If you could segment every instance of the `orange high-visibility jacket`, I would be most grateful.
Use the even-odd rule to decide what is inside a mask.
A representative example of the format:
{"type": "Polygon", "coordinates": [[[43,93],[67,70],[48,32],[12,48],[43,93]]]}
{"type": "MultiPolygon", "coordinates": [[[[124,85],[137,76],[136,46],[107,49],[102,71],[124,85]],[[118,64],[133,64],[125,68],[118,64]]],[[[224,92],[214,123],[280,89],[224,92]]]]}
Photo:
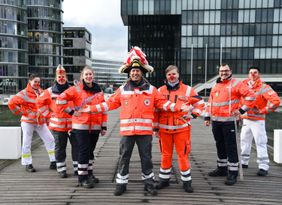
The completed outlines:
{"type": "MultiPolygon", "coordinates": [[[[88,105],[93,105],[104,102],[104,93],[100,89],[98,84],[94,83],[93,82],[93,86],[97,86],[99,88],[100,92],[93,93],[85,91],[83,88],[83,83],[79,83],[79,84],[71,87],[58,96],[56,103],[57,105],[57,112],[65,111],[66,113],[70,113],[74,110],[78,110],[82,107],[88,105]],[[74,109],[69,105],[68,101],[72,101],[74,105],[74,109]]],[[[80,113],[74,112],[72,119],[72,129],[85,130],[97,130],[106,129],[107,123],[107,114],[103,113],[80,113]]]]}
{"type": "MultiPolygon", "coordinates": [[[[243,83],[255,92],[256,98],[254,107],[245,113],[241,117],[245,119],[256,120],[265,120],[265,114],[269,113],[270,112],[274,112],[276,108],[278,108],[280,104],[280,99],[276,92],[268,85],[262,82],[260,79],[255,82],[255,84],[251,85],[251,80],[247,79],[243,81],[243,83]]],[[[244,104],[246,100],[242,99],[242,104],[244,104]]]]}
{"type": "MultiPolygon", "coordinates": [[[[240,113],[242,114],[254,106],[255,99],[255,95],[253,91],[241,81],[236,79],[232,78],[222,81],[219,78],[214,86],[211,91],[209,100],[208,104],[206,108],[205,120],[220,121],[224,122],[228,121],[232,121],[235,119],[232,113],[239,109],[240,113]],[[241,97],[243,97],[245,101],[241,108],[239,106],[241,97]]],[[[239,120],[239,116],[236,116],[236,120],[239,120]]]]}
{"type": "Polygon", "coordinates": [[[120,134],[123,136],[146,135],[152,135],[153,131],[153,127],[154,109],[156,108],[166,110],[174,111],[180,110],[180,105],[176,107],[176,104],[166,100],[157,90],[156,88],[148,83],[141,87],[135,88],[130,85],[130,82],[123,85],[109,98],[107,102],[93,106],[91,106],[91,112],[98,112],[112,110],[121,107],[120,118],[120,134]]]}
{"type": "MultiPolygon", "coordinates": [[[[158,89],[161,94],[167,99],[175,103],[179,103],[193,106],[190,113],[196,117],[200,116],[200,115],[204,108],[204,102],[194,89],[189,86],[179,82],[179,88],[175,90],[168,90],[166,84],[158,89]]],[[[156,110],[155,113],[154,126],[154,128],[158,129],[162,132],[166,132],[171,133],[180,132],[188,128],[190,124],[190,118],[184,117],[189,113],[180,111],[176,112],[173,112],[160,110],[156,110]]]]}
{"type": "Polygon", "coordinates": [[[41,115],[39,115],[38,109],[36,105],[36,100],[42,91],[41,89],[38,89],[38,93],[31,87],[29,83],[28,83],[26,88],[18,93],[13,97],[11,99],[8,104],[8,106],[12,113],[16,114],[17,115],[21,114],[22,115],[21,120],[22,122],[26,122],[28,123],[41,125],[47,122],[47,118],[41,115]]]}
{"type": "MultiPolygon", "coordinates": [[[[64,132],[71,130],[72,118],[72,116],[65,112],[54,112],[57,110],[56,105],[56,99],[60,95],[52,92],[52,87],[51,87],[47,89],[46,89],[36,100],[39,112],[44,116],[46,117],[50,117],[49,125],[49,129],[52,130],[64,132]]],[[[73,104],[72,101],[68,101],[68,106],[73,108],[73,104]]]]}

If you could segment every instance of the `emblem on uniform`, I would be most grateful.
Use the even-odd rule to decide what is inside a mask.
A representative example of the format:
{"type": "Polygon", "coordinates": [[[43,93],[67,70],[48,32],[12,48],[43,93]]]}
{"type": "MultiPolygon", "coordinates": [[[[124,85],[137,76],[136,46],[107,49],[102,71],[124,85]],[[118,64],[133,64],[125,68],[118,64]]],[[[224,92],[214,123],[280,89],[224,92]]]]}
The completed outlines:
{"type": "Polygon", "coordinates": [[[219,94],[219,93],[217,91],[215,94],[217,98],[219,94]]]}
{"type": "Polygon", "coordinates": [[[145,99],[144,102],[145,105],[148,106],[150,105],[150,100],[149,99],[145,99]]]}
{"type": "Polygon", "coordinates": [[[125,100],[125,105],[128,106],[128,100],[125,100]]]}

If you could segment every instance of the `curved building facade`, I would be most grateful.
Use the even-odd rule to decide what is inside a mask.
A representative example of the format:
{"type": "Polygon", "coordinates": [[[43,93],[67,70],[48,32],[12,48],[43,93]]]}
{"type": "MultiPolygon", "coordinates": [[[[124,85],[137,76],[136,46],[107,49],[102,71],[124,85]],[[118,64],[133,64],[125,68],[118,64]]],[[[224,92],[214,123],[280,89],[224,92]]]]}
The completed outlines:
{"type": "Polygon", "coordinates": [[[62,0],[27,0],[28,37],[29,41],[28,49],[29,53],[28,58],[29,63],[28,72],[31,73],[36,73],[40,75],[42,80],[42,86],[45,88],[51,85],[54,79],[55,74],[55,70],[58,64],[62,63],[62,24],[63,26],[62,17],[62,0]]]}
{"type": "Polygon", "coordinates": [[[0,94],[12,94],[21,89],[25,86],[26,80],[25,78],[26,76],[28,64],[28,50],[27,27],[27,12],[26,1],[22,0],[6,1],[8,0],[0,0],[0,94]]]}

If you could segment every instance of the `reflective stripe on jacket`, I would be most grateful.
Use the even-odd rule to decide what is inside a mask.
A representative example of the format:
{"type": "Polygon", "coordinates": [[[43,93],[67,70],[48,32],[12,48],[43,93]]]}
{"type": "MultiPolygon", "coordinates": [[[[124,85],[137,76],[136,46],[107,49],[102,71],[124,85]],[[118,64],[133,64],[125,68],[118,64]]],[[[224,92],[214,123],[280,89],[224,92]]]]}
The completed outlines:
{"type": "Polygon", "coordinates": [[[38,89],[38,93],[31,87],[29,83],[28,83],[26,88],[18,93],[16,95],[12,97],[8,104],[8,106],[11,111],[12,112],[17,115],[21,114],[22,115],[21,120],[22,122],[26,122],[28,123],[41,125],[47,122],[47,118],[39,113],[36,104],[36,100],[42,91],[41,89],[38,89]]]}
{"type": "MultiPolygon", "coordinates": [[[[214,121],[233,121],[234,119],[233,112],[240,109],[244,111],[248,110],[254,106],[255,99],[255,95],[253,91],[240,81],[236,79],[231,78],[223,81],[218,80],[214,87],[212,89],[210,95],[208,104],[206,107],[206,112],[205,116],[206,118],[210,117],[214,121]],[[244,103],[240,108],[239,106],[240,100],[242,97],[244,99],[244,103]]],[[[240,119],[237,115],[236,120],[240,119]]]]}
{"type": "MultiPolygon", "coordinates": [[[[256,96],[255,105],[253,108],[248,111],[243,115],[241,117],[245,119],[256,120],[265,120],[265,114],[269,113],[270,112],[274,112],[276,108],[278,108],[280,104],[280,99],[276,92],[268,85],[262,82],[260,79],[255,82],[256,83],[252,85],[250,80],[248,79],[247,79],[243,81],[244,84],[254,91],[256,96]]],[[[241,100],[242,104],[244,104],[244,99],[241,100]]]]}
{"type": "MultiPolygon", "coordinates": [[[[190,115],[191,113],[199,117],[204,108],[204,102],[202,99],[193,88],[180,82],[179,84],[179,88],[175,90],[168,90],[166,84],[158,89],[161,94],[167,99],[175,103],[185,104],[189,106],[190,104],[191,108],[190,115]]],[[[182,111],[174,112],[160,110],[156,110],[155,115],[154,124],[154,128],[158,129],[162,132],[167,132],[171,133],[180,132],[188,128],[190,124],[190,118],[184,118],[189,112],[180,112],[182,111]]]]}
{"type": "MultiPolygon", "coordinates": [[[[72,116],[65,112],[56,112],[57,108],[56,107],[56,101],[59,94],[53,93],[52,91],[52,87],[46,89],[36,100],[39,112],[44,116],[48,117],[50,118],[49,125],[49,129],[63,132],[67,132],[67,131],[71,130],[72,118],[72,116]]],[[[73,104],[70,100],[67,105],[72,108],[73,104]]]]}
{"type": "MultiPolygon", "coordinates": [[[[74,110],[78,110],[83,107],[89,105],[95,105],[104,102],[104,92],[98,92],[93,94],[84,90],[83,87],[83,83],[80,83],[77,85],[69,88],[61,94],[58,97],[56,102],[57,106],[57,112],[64,112],[69,113],[73,108],[73,107],[69,105],[69,101],[73,101],[74,110]]],[[[102,126],[106,128],[107,124],[107,113],[87,113],[75,112],[72,117],[72,129],[91,130],[101,130],[102,126]]]]}
{"type": "Polygon", "coordinates": [[[120,133],[122,136],[145,135],[152,135],[153,131],[153,127],[154,109],[156,108],[171,111],[179,110],[179,106],[172,102],[168,101],[159,93],[155,87],[147,83],[141,88],[137,87],[137,88],[132,87],[128,81],[127,83],[123,85],[110,97],[106,103],[102,103],[91,107],[91,112],[98,112],[112,110],[121,107],[120,116],[120,133]]]}

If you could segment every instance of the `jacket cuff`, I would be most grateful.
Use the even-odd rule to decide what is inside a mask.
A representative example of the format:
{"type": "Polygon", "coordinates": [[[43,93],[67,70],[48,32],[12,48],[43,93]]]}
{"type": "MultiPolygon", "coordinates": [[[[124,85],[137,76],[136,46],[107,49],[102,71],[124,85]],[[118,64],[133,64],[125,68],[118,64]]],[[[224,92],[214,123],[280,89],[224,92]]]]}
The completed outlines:
{"type": "Polygon", "coordinates": [[[210,121],[212,119],[209,117],[204,117],[205,122],[206,121],[210,121]]]}
{"type": "Polygon", "coordinates": [[[107,130],[107,127],[103,126],[100,128],[103,130],[107,130]]]}
{"type": "Polygon", "coordinates": [[[74,110],[73,110],[68,113],[68,114],[72,116],[74,114],[74,110]]]}
{"type": "Polygon", "coordinates": [[[239,110],[240,114],[242,114],[243,115],[246,111],[240,108],[239,110]]]}
{"type": "Polygon", "coordinates": [[[192,115],[193,119],[196,119],[198,116],[196,114],[192,113],[191,112],[191,117],[192,115]]]}

